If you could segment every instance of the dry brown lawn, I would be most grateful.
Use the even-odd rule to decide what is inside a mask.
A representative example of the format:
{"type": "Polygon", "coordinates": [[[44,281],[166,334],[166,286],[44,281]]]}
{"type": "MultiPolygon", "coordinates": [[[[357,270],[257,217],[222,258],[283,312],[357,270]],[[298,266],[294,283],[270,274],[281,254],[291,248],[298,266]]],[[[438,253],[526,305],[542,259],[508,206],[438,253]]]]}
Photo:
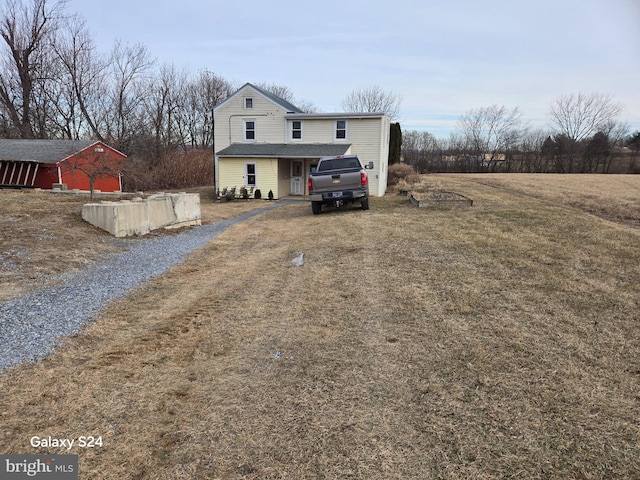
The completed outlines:
{"type": "Polygon", "coordinates": [[[533,196],[538,199],[568,205],[614,221],[625,223],[633,226],[640,227],[640,182],[637,175],[576,175],[567,177],[561,174],[547,174],[543,175],[529,174],[519,175],[470,175],[474,181],[512,192],[533,196]]]}
{"type": "MultiPolygon", "coordinates": [[[[99,318],[47,360],[13,369],[0,377],[0,453],[68,453],[54,449],[35,450],[28,443],[33,435],[75,439],[81,435],[103,436],[103,448],[71,450],[80,455],[80,479],[218,479],[436,479],[617,479],[640,478],[640,228],[639,177],[441,175],[424,177],[419,188],[455,191],[475,200],[472,209],[417,209],[401,196],[372,199],[371,210],[336,210],[314,217],[308,204],[298,203],[273,210],[233,227],[177,267],[104,310],[99,318]],[[296,268],[290,261],[303,250],[306,265],[296,268]]],[[[223,216],[227,205],[211,205],[223,216]]],[[[94,234],[94,245],[106,238],[94,234]]],[[[66,210],[56,203],[56,216],[66,210]]]]}
{"type": "MultiPolygon", "coordinates": [[[[61,194],[49,191],[0,189],[0,278],[0,301],[8,300],[44,284],[52,284],[58,281],[60,274],[77,271],[98,260],[104,255],[123,250],[133,239],[117,239],[85,222],[81,218],[82,205],[90,202],[88,195],[61,194]]],[[[252,209],[264,206],[264,203],[239,201],[224,204],[224,208],[212,202],[213,189],[190,189],[201,194],[202,223],[206,224],[233,217],[252,209]]],[[[120,197],[107,197],[106,200],[116,200],[120,197]]],[[[155,232],[151,235],[167,234],[155,232]]]]}

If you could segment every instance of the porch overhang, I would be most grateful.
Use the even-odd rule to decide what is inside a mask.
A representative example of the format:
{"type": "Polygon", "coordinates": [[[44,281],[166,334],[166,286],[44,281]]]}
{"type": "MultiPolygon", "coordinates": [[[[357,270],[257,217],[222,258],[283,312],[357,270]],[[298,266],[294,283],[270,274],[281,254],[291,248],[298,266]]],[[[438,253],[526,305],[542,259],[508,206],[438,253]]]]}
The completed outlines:
{"type": "Polygon", "coordinates": [[[279,158],[284,159],[313,158],[319,158],[327,156],[345,155],[349,150],[352,144],[290,144],[244,143],[235,143],[216,153],[219,158],[279,158]]]}

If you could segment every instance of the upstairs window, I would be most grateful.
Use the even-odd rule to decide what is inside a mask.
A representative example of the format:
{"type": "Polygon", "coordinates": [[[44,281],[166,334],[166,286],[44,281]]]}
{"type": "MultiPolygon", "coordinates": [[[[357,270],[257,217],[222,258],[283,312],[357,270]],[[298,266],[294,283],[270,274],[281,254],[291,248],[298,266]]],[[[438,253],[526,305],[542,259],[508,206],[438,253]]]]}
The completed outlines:
{"type": "Polygon", "coordinates": [[[347,121],[345,120],[337,120],[335,123],[335,140],[346,140],[347,138],[347,121]]]}
{"type": "Polygon", "coordinates": [[[255,141],[256,139],[256,124],[255,119],[246,119],[248,120],[244,120],[244,137],[245,141],[255,141]]]}
{"type": "Polygon", "coordinates": [[[302,140],[302,121],[292,121],[291,126],[291,139],[294,140],[302,140]]]}
{"type": "Polygon", "coordinates": [[[247,109],[253,109],[253,97],[245,97],[244,100],[244,108],[247,109]]]}

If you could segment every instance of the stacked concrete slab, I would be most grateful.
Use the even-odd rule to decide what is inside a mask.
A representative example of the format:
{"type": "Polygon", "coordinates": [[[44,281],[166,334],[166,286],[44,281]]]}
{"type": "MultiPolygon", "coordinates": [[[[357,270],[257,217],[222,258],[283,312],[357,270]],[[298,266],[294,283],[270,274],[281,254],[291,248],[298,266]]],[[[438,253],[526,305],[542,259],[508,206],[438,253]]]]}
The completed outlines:
{"type": "Polygon", "coordinates": [[[201,224],[200,198],[198,194],[179,193],[175,194],[169,194],[159,193],[145,199],[137,198],[115,202],[105,201],[83,205],[82,218],[89,223],[106,231],[117,237],[123,237],[135,235],[143,235],[160,228],[176,228],[201,224]]]}

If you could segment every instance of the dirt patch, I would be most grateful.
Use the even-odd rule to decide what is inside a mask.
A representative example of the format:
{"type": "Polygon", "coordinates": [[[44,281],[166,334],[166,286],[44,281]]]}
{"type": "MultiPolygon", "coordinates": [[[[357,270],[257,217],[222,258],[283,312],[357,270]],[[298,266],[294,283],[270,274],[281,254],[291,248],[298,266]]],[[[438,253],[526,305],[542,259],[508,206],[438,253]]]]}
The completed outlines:
{"type": "Polygon", "coordinates": [[[640,283],[640,231],[623,223],[613,223],[556,200],[554,190],[541,198],[498,186],[480,184],[471,177],[428,177],[439,188],[459,192],[475,200],[473,209],[445,211],[412,208],[405,197],[372,198],[371,211],[339,210],[314,217],[304,202],[273,210],[229,229],[183,263],[104,311],[98,319],[46,361],[13,369],[0,378],[0,451],[7,453],[64,453],[53,449],[34,450],[28,443],[32,435],[76,438],[80,435],[102,435],[104,447],[71,451],[80,455],[81,478],[247,478],[346,478],[381,479],[432,478],[635,478],[640,470],[640,400],[638,396],[640,283]],[[304,251],[305,266],[294,267],[289,260],[304,251]]]}

